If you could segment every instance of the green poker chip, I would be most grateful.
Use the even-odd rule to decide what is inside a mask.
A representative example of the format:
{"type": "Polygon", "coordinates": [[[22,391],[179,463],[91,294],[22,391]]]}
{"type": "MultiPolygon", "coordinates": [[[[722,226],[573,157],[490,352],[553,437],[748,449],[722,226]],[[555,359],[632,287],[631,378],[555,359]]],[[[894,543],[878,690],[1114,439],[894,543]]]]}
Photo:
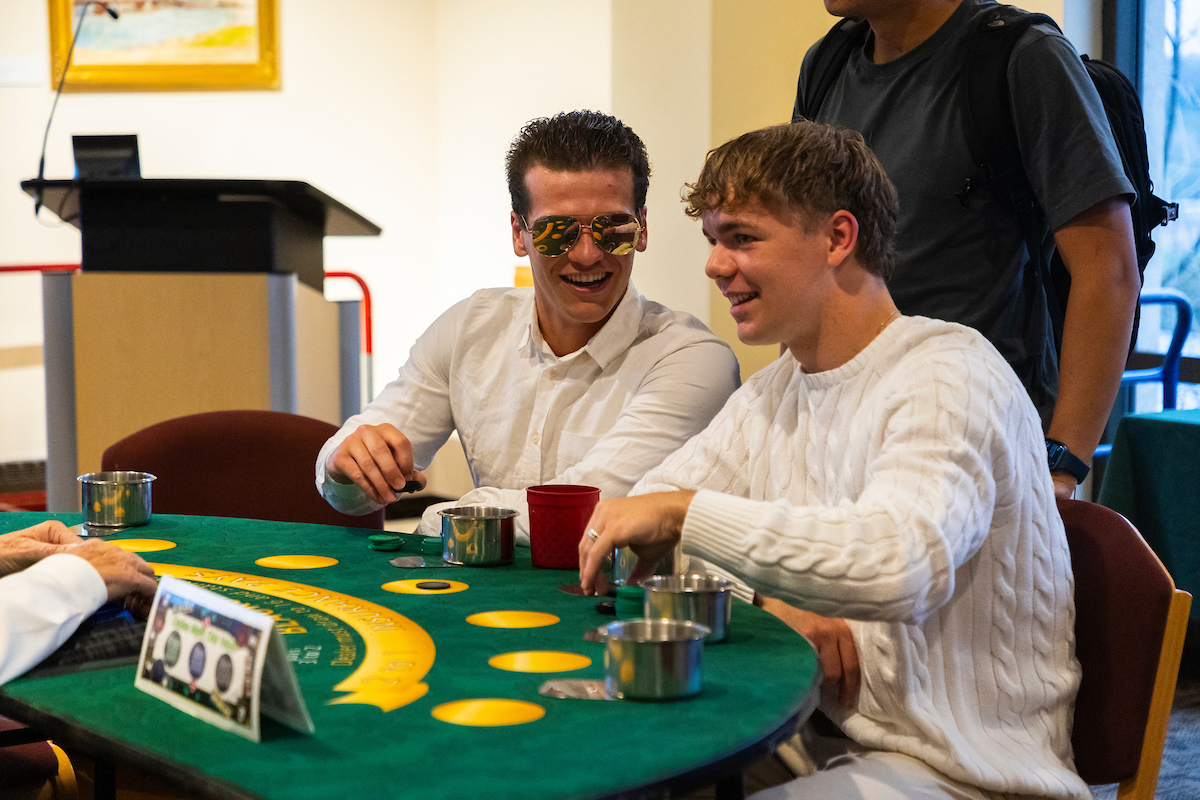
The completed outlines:
{"type": "Polygon", "coordinates": [[[403,549],[403,540],[400,535],[389,533],[379,533],[368,536],[369,542],[369,547],[374,550],[389,552],[397,551],[403,549]]]}

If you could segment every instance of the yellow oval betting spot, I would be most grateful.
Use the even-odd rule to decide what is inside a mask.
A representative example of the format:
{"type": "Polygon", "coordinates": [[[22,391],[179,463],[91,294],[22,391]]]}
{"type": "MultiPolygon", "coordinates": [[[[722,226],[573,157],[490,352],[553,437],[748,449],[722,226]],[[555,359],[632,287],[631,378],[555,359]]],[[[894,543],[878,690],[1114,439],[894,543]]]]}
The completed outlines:
{"type": "Polygon", "coordinates": [[[468,584],[457,581],[425,578],[423,579],[410,579],[394,581],[383,584],[381,588],[389,592],[405,594],[426,595],[449,594],[463,591],[469,588],[468,584]],[[448,588],[422,588],[419,584],[438,584],[436,583],[449,584],[448,588]]]}
{"type": "Polygon", "coordinates": [[[337,559],[329,557],[305,555],[278,555],[257,559],[254,563],[260,566],[281,569],[310,569],[331,566],[339,563],[337,559]]]}
{"type": "Polygon", "coordinates": [[[145,552],[151,552],[171,549],[177,547],[176,543],[167,540],[151,539],[141,539],[135,538],[133,539],[113,540],[112,543],[123,550],[136,553],[145,552]]]}
{"type": "Polygon", "coordinates": [[[474,614],[467,617],[466,621],[471,624],[483,627],[500,628],[529,628],[549,626],[559,622],[559,617],[551,614],[540,612],[516,611],[493,611],[474,614]]]}
{"type": "Polygon", "coordinates": [[[579,654],[559,651],[520,651],[496,655],[489,659],[489,666],[508,671],[530,673],[541,673],[571,671],[581,669],[590,666],[592,662],[590,658],[579,654]]]}
{"type": "Polygon", "coordinates": [[[435,719],[456,725],[486,727],[517,725],[536,721],[544,716],[545,710],[540,705],[523,701],[504,699],[471,699],[451,702],[439,705],[432,709],[431,714],[435,719]]]}

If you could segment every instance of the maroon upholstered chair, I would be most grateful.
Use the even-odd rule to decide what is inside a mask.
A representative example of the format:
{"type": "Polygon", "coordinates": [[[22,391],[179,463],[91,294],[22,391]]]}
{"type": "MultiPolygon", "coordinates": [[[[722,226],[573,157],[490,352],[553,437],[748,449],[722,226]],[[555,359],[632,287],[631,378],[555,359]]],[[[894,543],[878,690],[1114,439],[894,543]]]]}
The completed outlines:
{"type": "Polygon", "coordinates": [[[147,471],[158,477],[152,486],[152,504],[154,512],[235,517],[383,529],[384,510],[359,517],[345,515],[333,509],[315,489],[315,461],[323,443],[339,429],[335,425],[311,418],[273,411],[237,410],[203,413],[173,419],[143,429],[111,445],[102,456],[102,469],[147,471]]]}
{"type": "Polygon", "coordinates": [[[58,800],[75,800],[78,796],[76,780],[72,766],[62,750],[47,741],[29,741],[36,738],[28,728],[0,715],[0,797],[54,798],[58,800]],[[29,742],[21,744],[6,745],[6,740],[11,739],[29,742]]]}
{"type": "Polygon", "coordinates": [[[1163,565],[1132,524],[1117,512],[1093,503],[1059,499],[1058,505],[1066,530],[1075,581],[1076,619],[1076,652],[1082,668],[1082,679],[1076,702],[1072,740],[1078,772],[1089,785],[1119,783],[1118,799],[1150,800],[1154,798],[1192,596],[1177,589],[1163,565]]]}

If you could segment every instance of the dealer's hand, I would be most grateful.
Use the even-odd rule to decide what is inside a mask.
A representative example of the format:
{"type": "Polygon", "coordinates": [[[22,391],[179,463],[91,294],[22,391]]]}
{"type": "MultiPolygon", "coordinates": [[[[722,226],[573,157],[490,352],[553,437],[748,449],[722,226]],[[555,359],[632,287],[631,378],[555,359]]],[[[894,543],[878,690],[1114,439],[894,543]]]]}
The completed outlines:
{"type": "Polygon", "coordinates": [[[580,584],[586,594],[595,594],[599,588],[598,580],[607,558],[615,547],[630,547],[638,557],[638,562],[630,578],[631,582],[636,582],[652,574],[655,565],[673,549],[679,541],[684,522],[694,491],[682,491],[650,494],[618,499],[604,500],[598,503],[587,525],[579,546],[580,570],[580,584]]]}
{"type": "Polygon", "coordinates": [[[826,691],[836,694],[839,704],[847,708],[852,708],[856,702],[861,680],[860,666],[856,647],[849,627],[843,619],[827,618],[789,605],[777,599],[756,595],[756,604],[760,604],[763,609],[776,616],[810,641],[818,653],[823,671],[823,686],[826,691]]]}
{"type": "Polygon", "coordinates": [[[355,483],[375,502],[384,505],[394,502],[408,480],[418,480],[423,487],[426,483],[425,475],[415,470],[410,441],[392,424],[385,423],[380,425],[361,425],[329,454],[324,468],[331,479],[339,483],[355,483]]]}
{"type": "Polygon", "coordinates": [[[153,570],[143,559],[112,544],[96,539],[92,539],[62,548],[58,551],[84,558],[99,573],[105,583],[109,601],[123,599],[132,607],[137,608],[152,601],[157,588],[153,570]]]}
{"type": "Polygon", "coordinates": [[[47,520],[32,527],[0,535],[0,576],[18,572],[54,553],[60,552],[63,545],[77,544],[83,540],[71,532],[63,523],[56,520],[47,520]]]}

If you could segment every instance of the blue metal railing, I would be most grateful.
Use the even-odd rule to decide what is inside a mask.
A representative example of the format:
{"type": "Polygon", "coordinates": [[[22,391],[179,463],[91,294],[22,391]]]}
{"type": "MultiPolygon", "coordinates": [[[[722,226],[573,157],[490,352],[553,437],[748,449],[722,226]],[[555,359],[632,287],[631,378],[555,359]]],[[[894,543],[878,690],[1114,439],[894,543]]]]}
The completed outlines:
{"type": "MultiPolygon", "coordinates": [[[[1161,364],[1157,367],[1126,370],[1123,374],[1121,383],[1122,387],[1145,383],[1158,382],[1162,384],[1163,409],[1174,409],[1176,404],[1179,370],[1183,347],[1191,327],[1192,313],[1191,301],[1187,296],[1174,289],[1162,288],[1143,293],[1140,298],[1141,305],[1174,305],[1176,310],[1176,319],[1172,337],[1161,364]]],[[[1096,448],[1094,459],[1109,456],[1112,444],[1101,444],[1096,448]]]]}

